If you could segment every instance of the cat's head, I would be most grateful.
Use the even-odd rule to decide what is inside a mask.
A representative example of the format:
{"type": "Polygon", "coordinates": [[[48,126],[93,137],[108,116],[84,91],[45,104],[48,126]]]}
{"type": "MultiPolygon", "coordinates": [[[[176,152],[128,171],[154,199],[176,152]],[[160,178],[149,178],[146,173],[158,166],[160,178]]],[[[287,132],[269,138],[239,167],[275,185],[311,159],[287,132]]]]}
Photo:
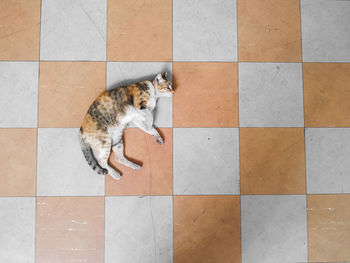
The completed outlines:
{"type": "Polygon", "coordinates": [[[173,95],[174,91],[172,87],[172,83],[167,78],[167,72],[162,72],[164,73],[159,73],[153,80],[152,82],[156,90],[158,96],[170,97],[173,95]]]}

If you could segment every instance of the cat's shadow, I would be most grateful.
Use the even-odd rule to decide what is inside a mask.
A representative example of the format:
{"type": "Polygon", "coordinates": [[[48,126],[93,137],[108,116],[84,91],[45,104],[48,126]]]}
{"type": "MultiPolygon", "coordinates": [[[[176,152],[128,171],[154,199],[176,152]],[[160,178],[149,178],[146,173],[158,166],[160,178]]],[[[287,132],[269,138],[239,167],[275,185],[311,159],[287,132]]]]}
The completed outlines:
{"type": "Polygon", "coordinates": [[[111,82],[113,83],[107,87],[107,90],[111,90],[117,88],[121,86],[126,86],[139,82],[144,81],[146,80],[151,81],[155,78],[158,73],[163,72],[168,72],[168,76],[170,81],[172,81],[172,75],[170,70],[165,67],[159,72],[156,72],[153,74],[144,75],[140,77],[136,78],[130,78],[124,79],[124,77],[122,81],[111,82]]]}

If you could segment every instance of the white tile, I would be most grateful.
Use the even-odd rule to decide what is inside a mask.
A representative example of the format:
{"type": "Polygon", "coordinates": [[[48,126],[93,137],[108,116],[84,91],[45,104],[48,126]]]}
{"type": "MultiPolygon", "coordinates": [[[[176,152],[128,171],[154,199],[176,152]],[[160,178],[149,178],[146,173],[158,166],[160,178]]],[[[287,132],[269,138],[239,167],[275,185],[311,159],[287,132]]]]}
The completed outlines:
{"type": "Polygon", "coordinates": [[[42,0],[42,6],[40,56],[42,60],[106,60],[106,32],[107,10],[107,0],[42,0]]]}
{"type": "Polygon", "coordinates": [[[307,187],[308,193],[316,194],[319,193],[350,193],[350,128],[306,128],[306,165],[307,187]]]}
{"type": "Polygon", "coordinates": [[[303,60],[307,62],[350,62],[350,34],[349,30],[350,20],[350,1],[346,0],[302,0],[301,3],[302,29],[303,60]]]}
{"type": "MultiPolygon", "coordinates": [[[[172,80],[172,63],[152,62],[107,62],[107,89],[111,89],[118,86],[123,85],[129,85],[140,81],[147,80],[152,80],[158,73],[166,71],[172,80]]],[[[159,98],[154,113],[154,122],[155,126],[160,127],[172,127],[172,98],[159,98]]],[[[130,127],[135,127],[134,125],[130,125],[130,127]]]]}
{"type": "Polygon", "coordinates": [[[105,227],[106,231],[105,243],[106,247],[105,257],[106,263],[132,263],[136,262],[149,263],[159,262],[166,263],[171,263],[173,256],[173,217],[172,196],[157,197],[147,196],[141,196],[139,197],[106,197],[106,223],[105,227]]]}
{"type": "Polygon", "coordinates": [[[174,154],[173,158],[174,164],[174,193],[178,195],[185,194],[240,194],[239,179],[239,148],[238,129],[234,128],[176,128],[173,132],[173,142],[174,154]]]}
{"type": "Polygon", "coordinates": [[[300,63],[239,63],[239,117],[240,127],[304,127],[302,75],[302,67],[300,63]]]}
{"type": "Polygon", "coordinates": [[[38,62],[0,62],[0,81],[1,85],[0,92],[1,90],[0,103],[0,127],[36,127],[37,123],[38,83],[38,62]]]}
{"type": "Polygon", "coordinates": [[[237,61],[237,32],[236,9],[236,0],[221,0],[219,4],[214,0],[194,0],[190,1],[182,0],[173,0],[173,55],[175,61],[237,61]]]}
{"type": "Polygon", "coordinates": [[[72,128],[40,128],[38,132],[38,150],[37,183],[37,195],[42,196],[57,196],[64,195],[69,196],[100,195],[104,195],[104,187],[105,177],[95,173],[85,160],[81,150],[78,135],[78,129],[72,128]]]}
{"type": "Polygon", "coordinates": [[[35,198],[31,197],[0,197],[0,262],[13,263],[34,263],[35,239],[35,198]]]}
{"type": "Polygon", "coordinates": [[[301,195],[289,196],[288,195],[282,196],[264,196],[241,196],[241,218],[242,240],[242,263],[279,263],[308,262],[307,249],[307,228],[306,205],[306,197],[301,195]]]}

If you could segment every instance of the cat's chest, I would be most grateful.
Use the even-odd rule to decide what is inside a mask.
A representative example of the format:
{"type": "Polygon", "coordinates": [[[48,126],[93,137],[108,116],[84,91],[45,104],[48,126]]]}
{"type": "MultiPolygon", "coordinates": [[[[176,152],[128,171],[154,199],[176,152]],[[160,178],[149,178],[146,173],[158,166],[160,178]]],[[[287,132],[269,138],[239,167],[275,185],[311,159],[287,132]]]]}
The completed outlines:
{"type": "Polygon", "coordinates": [[[148,100],[147,104],[147,108],[151,111],[153,111],[156,105],[156,99],[152,97],[148,100]]]}

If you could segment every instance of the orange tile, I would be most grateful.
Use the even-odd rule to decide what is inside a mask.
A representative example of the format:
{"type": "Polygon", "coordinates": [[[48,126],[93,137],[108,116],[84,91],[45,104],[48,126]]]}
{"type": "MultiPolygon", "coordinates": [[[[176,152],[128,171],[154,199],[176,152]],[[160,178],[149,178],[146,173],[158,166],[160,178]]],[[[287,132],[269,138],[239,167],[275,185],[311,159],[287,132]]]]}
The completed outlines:
{"type": "Polygon", "coordinates": [[[106,195],[172,195],[172,128],[163,128],[158,130],[164,139],[164,144],[162,145],[157,144],[153,137],[136,128],[130,128],[125,131],[124,138],[125,156],[129,159],[134,161],[139,164],[142,164],[142,168],[137,171],[118,163],[114,159],[114,153],[112,153],[109,160],[110,160],[111,165],[121,172],[122,176],[121,180],[118,181],[114,180],[109,176],[106,177],[106,195]]]}
{"type": "Polygon", "coordinates": [[[301,41],[299,0],[238,0],[238,54],[239,61],[283,62],[301,62],[301,41]]]}
{"type": "Polygon", "coordinates": [[[350,63],[304,63],[303,68],[304,93],[305,115],[305,125],[308,127],[350,127],[350,109],[349,105],[350,97],[350,90],[349,86],[350,80],[350,63]]]}
{"type": "Polygon", "coordinates": [[[37,204],[36,227],[36,263],[55,263],[76,262],[99,263],[104,262],[104,197],[37,197],[37,204]]]}
{"type": "Polygon", "coordinates": [[[1,27],[0,32],[0,60],[39,60],[39,42],[40,20],[40,0],[27,0],[23,1],[15,0],[2,0],[0,3],[0,23],[1,27]]]}
{"type": "Polygon", "coordinates": [[[172,0],[155,0],[149,1],[127,0],[108,0],[108,24],[107,55],[108,61],[172,61],[172,0]]]}
{"type": "Polygon", "coordinates": [[[241,257],[240,219],[240,196],[174,196],[174,263],[210,263],[214,262],[227,263],[241,263],[241,257]]]}
{"type": "Polygon", "coordinates": [[[0,196],[35,196],[36,186],[36,129],[0,129],[0,143],[1,147],[0,152],[0,196]]]}
{"type": "Polygon", "coordinates": [[[238,127],[238,121],[237,83],[237,63],[180,63],[173,64],[173,74],[175,78],[174,82],[175,92],[173,100],[174,102],[174,118],[173,122],[175,127],[238,127]]]}
{"type": "Polygon", "coordinates": [[[350,262],[350,195],[308,195],[308,236],[309,258],[310,262],[350,262]]]}
{"type": "Polygon", "coordinates": [[[105,62],[40,62],[40,69],[39,92],[39,127],[80,127],[82,120],[88,109],[94,100],[101,92],[105,90],[105,62]]]}
{"type": "Polygon", "coordinates": [[[305,194],[305,165],[304,128],[240,128],[240,156],[241,178],[241,194],[305,194]]]}

